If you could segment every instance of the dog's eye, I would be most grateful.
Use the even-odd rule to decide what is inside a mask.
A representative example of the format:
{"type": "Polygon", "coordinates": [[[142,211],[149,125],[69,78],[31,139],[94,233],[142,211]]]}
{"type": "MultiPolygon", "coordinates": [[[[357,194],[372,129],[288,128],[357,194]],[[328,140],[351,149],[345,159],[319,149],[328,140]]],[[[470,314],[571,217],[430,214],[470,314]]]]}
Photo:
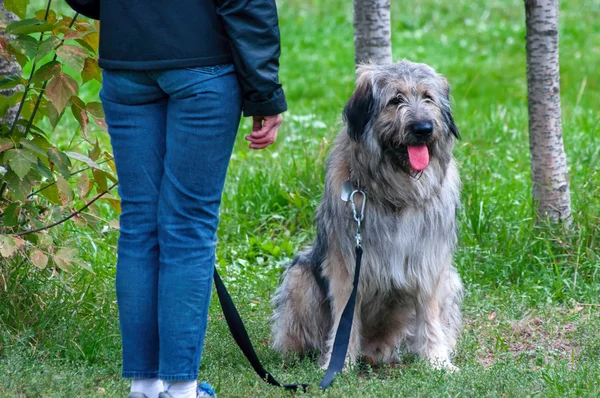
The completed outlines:
{"type": "Polygon", "coordinates": [[[428,101],[432,101],[433,103],[433,98],[431,94],[427,92],[426,91],[423,95],[423,99],[428,101]]]}
{"type": "Polygon", "coordinates": [[[398,94],[389,101],[389,105],[393,106],[397,106],[401,104],[406,102],[404,98],[401,94],[398,94]]]}

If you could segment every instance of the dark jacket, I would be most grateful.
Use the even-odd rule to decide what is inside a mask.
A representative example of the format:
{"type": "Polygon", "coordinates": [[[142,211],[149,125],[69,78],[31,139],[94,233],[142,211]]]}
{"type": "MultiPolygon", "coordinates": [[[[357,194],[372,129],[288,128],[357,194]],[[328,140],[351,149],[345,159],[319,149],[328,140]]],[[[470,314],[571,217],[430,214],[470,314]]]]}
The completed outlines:
{"type": "Polygon", "coordinates": [[[105,69],[146,70],[214,65],[233,62],[242,88],[244,99],[243,108],[245,116],[262,116],[275,115],[288,109],[284,94],[278,79],[280,42],[277,12],[275,0],[65,0],[73,9],[88,17],[101,20],[99,59],[100,66],[105,69]]]}

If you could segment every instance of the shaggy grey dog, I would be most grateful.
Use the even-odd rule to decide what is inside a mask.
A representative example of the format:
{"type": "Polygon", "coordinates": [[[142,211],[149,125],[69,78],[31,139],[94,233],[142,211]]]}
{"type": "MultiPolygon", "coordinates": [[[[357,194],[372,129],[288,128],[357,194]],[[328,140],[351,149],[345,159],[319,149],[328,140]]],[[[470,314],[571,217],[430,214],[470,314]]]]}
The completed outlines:
{"type": "Polygon", "coordinates": [[[403,61],[392,65],[365,65],[358,68],[356,88],[344,110],[344,126],[328,159],[324,194],[317,213],[317,238],[312,246],[299,253],[284,273],[282,282],[273,299],[275,310],[272,320],[273,347],[285,354],[303,354],[313,350],[321,351],[321,365],[327,367],[338,322],[352,289],[355,259],[354,251],[356,226],[349,203],[341,199],[341,186],[344,181],[350,181],[354,189],[363,190],[367,196],[362,232],[364,253],[347,361],[354,361],[363,356],[376,363],[398,362],[400,346],[427,359],[435,366],[455,370],[450,360],[461,325],[462,284],[452,262],[457,240],[456,214],[459,203],[460,180],[452,154],[453,143],[459,135],[450,110],[448,81],[427,65],[403,61]]]}

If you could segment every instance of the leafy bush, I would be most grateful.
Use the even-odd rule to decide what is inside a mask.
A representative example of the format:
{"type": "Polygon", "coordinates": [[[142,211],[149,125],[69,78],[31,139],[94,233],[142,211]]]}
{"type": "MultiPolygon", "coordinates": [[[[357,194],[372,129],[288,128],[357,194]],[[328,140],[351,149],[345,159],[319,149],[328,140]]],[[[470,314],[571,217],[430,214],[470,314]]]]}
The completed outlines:
{"type": "Polygon", "coordinates": [[[18,63],[26,74],[5,76],[0,79],[0,90],[13,91],[10,96],[0,96],[0,163],[0,256],[5,259],[18,257],[41,269],[48,267],[69,271],[76,265],[88,269],[88,265],[78,257],[77,249],[60,246],[48,232],[50,228],[71,219],[80,227],[98,228],[105,225],[98,208],[99,199],[107,202],[119,212],[119,201],[109,193],[117,184],[112,155],[87,133],[94,128],[106,128],[101,104],[95,101],[85,102],[79,94],[80,88],[94,80],[100,82],[102,78],[96,57],[99,39],[98,24],[66,15],[58,15],[52,8],[51,0],[47,2],[46,8],[38,11],[30,18],[25,15],[29,0],[5,0],[5,8],[23,19],[3,25],[4,34],[0,38],[0,55],[5,63],[18,63]],[[76,148],[62,149],[53,139],[52,134],[62,117],[73,117],[77,122],[76,136],[82,138],[76,148]]]}

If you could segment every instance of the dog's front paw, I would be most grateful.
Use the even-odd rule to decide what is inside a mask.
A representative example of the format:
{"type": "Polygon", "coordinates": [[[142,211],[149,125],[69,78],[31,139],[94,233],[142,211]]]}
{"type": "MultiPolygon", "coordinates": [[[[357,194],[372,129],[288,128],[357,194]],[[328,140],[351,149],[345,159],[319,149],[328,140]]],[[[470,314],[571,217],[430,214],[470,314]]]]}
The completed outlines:
{"type": "Polygon", "coordinates": [[[451,361],[447,358],[431,358],[430,362],[433,368],[437,370],[444,370],[450,373],[458,372],[460,369],[451,363],[451,361]]]}

